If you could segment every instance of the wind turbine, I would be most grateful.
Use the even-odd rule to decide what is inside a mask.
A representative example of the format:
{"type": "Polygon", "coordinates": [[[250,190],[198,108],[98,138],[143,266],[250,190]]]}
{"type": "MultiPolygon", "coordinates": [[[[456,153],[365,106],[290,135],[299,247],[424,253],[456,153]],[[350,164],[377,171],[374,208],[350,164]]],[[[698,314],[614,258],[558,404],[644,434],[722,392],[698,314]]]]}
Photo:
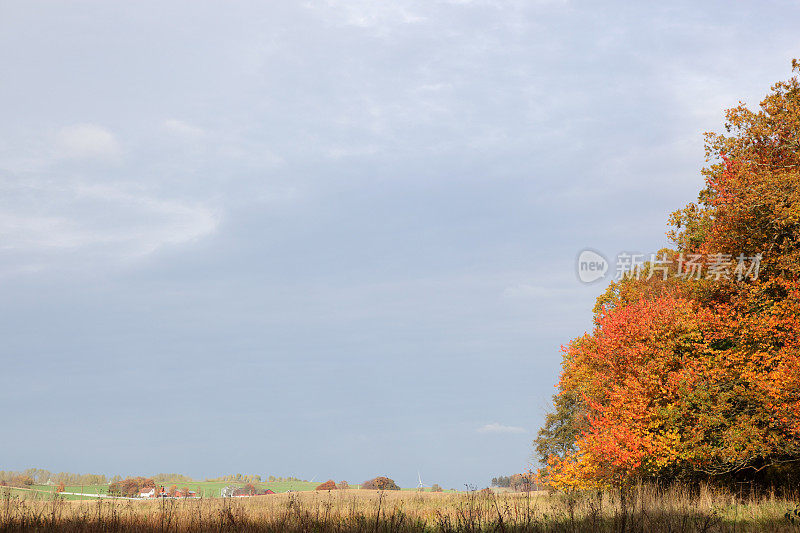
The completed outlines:
{"type": "Polygon", "coordinates": [[[424,491],[424,488],[427,486],[423,484],[420,473],[418,470],[418,483],[417,490],[420,491],[424,491]]]}

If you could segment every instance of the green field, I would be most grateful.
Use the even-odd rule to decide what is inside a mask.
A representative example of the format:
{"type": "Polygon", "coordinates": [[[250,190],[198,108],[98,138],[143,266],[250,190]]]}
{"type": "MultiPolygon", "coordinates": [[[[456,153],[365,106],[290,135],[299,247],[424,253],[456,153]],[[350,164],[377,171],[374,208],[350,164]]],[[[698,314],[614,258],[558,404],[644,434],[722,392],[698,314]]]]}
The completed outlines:
{"type": "MultiPolygon", "coordinates": [[[[20,488],[4,487],[0,488],[0,496],[5,495],[7,490],[12,497],[21,499],[22,500],[50,500],[53,496],[53,487],[45,486],[32,486],[29,488],[24,489],[20,488]]],[[[66,500],[80,500],[93,499],[90,497],[64,494],[60,496],[66,500]]]]}
{"type": "MultiPolygon", "coordinates": [[[[179,488],[187,488],[196,492],[203,497],[210,498],[219,497],[222,489],[227,486],[245,486],[243,482],[193,481],[184,483],[174,483],[179,488]]],[[[279,482],[260,482],[252,484],[260,491],[269,489],[277,493],[281,493],[289,491],[308,491],[313,490],[321,483],[317,482],[289,481],[279,482]]],[[[50,498],[55,490],[55,486],[49,485],[33,485],[26,489],[11,489],[14,496],[30,499],[50,498]]],[[[64,488],[64,493],[78,493],[86,495],[107,495],[108,485],[71,485],[64,488]]],[[[92,496],[81,496],[73,494],[63,494],[64,498],[69,500],[80,499],[92,499],[92,496]]],[[[169,488],[172,484],[166,482],[165,486],[169,488]]]]}
{"type": "MultiPolygon", "coordinates": [[[[313,490],[321,483],[315,482],[291,481],[286,481],[282,482],[258,482],[252,484],[260,491],[269,489],[277,493],[291,491],[306,491],[313,490]]],[[[196,482],[177,484],[178,488],[186,487],[197,492],[204,497],[219,497],[222,489],[227,486],[244,486],[246,483],[236,482],[207,482],[196,482]]]]}
{"type": "MultiPolygon", "coordinates": [[[[215,498],[220,497],[221,490],[227,486],[245,486],[243,482],[199,481],[174,484],[179,488],[186,488],[196,492],[204,498],[215,498]]],[[[260,491],[269,489],[277,493],[282,493],[290,491],[313,491],[322,482],[292,481],[260,482],[252,484],[260,491]]],[[[76,494],[62,494],[63,499],[76,500],[95,499],[92,495],[102,496],[107,495],[108,485],[71,485],[65,486],[64,493],[78,493],[76,494]]],[[[32,485],[26,489],[14,488],[9,488],[13,496],[26,499],[51,499],[56,486],[48,485],[32,485]]],[[[416,491],[416,488],[402,488],[401,491],[416,491]]],[[[350,489],[357,489],[360,485],[351,485],[350,489]]],[[[457,492],[446,488],[443,492],[457,492]]],[[[164,485],[168,488],[173,484],[168,483],[164,485]]],[[[424,492],[430,492],[429,488],[424,492]]]]}

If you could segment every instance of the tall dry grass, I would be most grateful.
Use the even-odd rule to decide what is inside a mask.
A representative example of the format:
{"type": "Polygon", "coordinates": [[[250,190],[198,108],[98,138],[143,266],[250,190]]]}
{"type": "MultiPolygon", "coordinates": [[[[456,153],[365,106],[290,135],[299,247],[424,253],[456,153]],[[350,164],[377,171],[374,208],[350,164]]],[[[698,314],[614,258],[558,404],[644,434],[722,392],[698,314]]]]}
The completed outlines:
{"type": "Polygon", "coordinates": [[[383,492],[352,490],[323,493],[291,493],[241,499],[134,501],[117,500],[71,501],[55,498],[44,500],[21,500],[6,490],[0,499],[0,532],[130,532],[159,533],[240,532],[444,532],[577,532],[581,531],[692,532],[800,531],[800,504],[796,497],[778,498],[773,495],[743,495],[706,487],[694,490],[684,486],[661,487],[644,485],[631,488],[623,500],[615,492],[560,494],[533,493],[496,495],[473,492],[454,494],[383,492]]]}

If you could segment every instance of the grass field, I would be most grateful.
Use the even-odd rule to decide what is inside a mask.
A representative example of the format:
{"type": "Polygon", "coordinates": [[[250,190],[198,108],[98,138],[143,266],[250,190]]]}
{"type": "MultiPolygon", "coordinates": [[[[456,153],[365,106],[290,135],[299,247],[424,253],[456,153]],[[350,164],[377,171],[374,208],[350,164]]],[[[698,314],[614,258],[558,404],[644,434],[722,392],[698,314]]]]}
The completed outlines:
{"type": "MultiPolygon", "coordinates": [[[[266,482],[252,483],[259,490],[269,489],[277,493],[281,493],[289,491],[304,491],[313,490],[321,483],[317,482],[289,481],[281,482],[266,482]]],[[[186,486],[191,490],[196,490],[204,497],[219,497],[222,489],[227,486],[243,486],[245,483],[235,482],[191,482],[193,483],[178,484],[178,487],[186,486]]]]}
{"type": "Polygon", "coordinates": [[[740,497],[725,491],[705,488],[695,491],[679,486],[666,489],[650,486],[633,488],[623,507],[617,493],[549,494],[418,493],[403,491],[382,492],[362,490],[287,493],[242,499],[167,500],[153,501],[118,500],[70,501],[52,497],[48,500],[21,500],[9,489],[0,490],[0,532],[52,531],[68,533],[80,531],[151,532],[199,533],[210,531],[272,532],[411,532],[418,533],[438,531],[445,533],[468,532],[576,532],[580,531],[617,532],[740,532],[749,531],[800,532],[800,501],[796,498],[781,499],[772,495],[740,497]]]}
{"type": "MultiPolygon", "coordinates": [[[[176,484],[179,488],[185,487],[198,492],[202,497],[209,498],[220,497],[221,490],[227,486],[244,486],[242,482],[222,482],[196,481],[176,484]]],[[[260,490],[269,489],[277,493],[282,493],[290,491],[313,491],[321,482],[287,481],[278,482],[262,482],[253,484],[260,490]]],[[[65,487],[64,492],[91,495],[107,495],[108,485],[71,485],[65,487]]],[[[55,487],[51,485],[32,485],[26,490],[16,490],[22,497],[33,498],[48,498],[55,491],[55,487]]],[[[80,496],[76,494],[63,494],[64,498],[69,500],[78,499],[96,499],[91,496],[80,496]]],[[[166,487],[173,485],[167,482],[166,487]]]]}
{"type": "MultiPolygon", "coordinates": [[[[245,483],[229,482],[212,482],[200,481],[175,484],[180,488],[187,487],[206,498],[219,497],[222,489],[227,486],[243,486],[245,483]]],[[[320,484],[316,482],[288,481],[284,482],[269,482],[253,483],[260,490],[269,489],[277,493],[281,493],[289,491],[306,491],[313,490],[320,484]]],[[[76,485],[72,486],[65,486],[64,493],[77,493],[91,495],[107,495],[108,485],[76,485]]],[[[51,485],[31,485],[27,491],[19,490],[30,497],[47,497],[55,491],[55,487],[51,485]]],[[[95,499],[90,496],[82,496],[66,494],[65,499],[95,499]]],[[[167,488],[173,484],[166,483],[167,488]]]]}
{"type": "MultiPolygon", "coordinates": [[[[3,489],[9,490],[17,497],[28,500],[51,500],[55,491],[55,487],[46,485],[33,485],[25,488],[18,488],[8,487],[3,489]]],[[[107,490],[107,485],[98,485],[94,486],[83,486],[84,494],[95,494],[102,496],[106,494],[107,490]]],[[[82,496],[71,494],[60,494],[59,497],[68,500],[91,500],[96,498],[89,496],[82,496]]],[[[80,492],[82,486],[69,486],[65,488],[65,492],[80,492]]]]}
{"type": "MultiPolygon", "coordinates": [[[[196,481],[176,484],[179,488],[187,487],[205,498],[213,498],[220,497],[221,490],[227,486],[244,486],[242,482],[224,482],[196,481]]],[[[254,486],[260,490],[269,489],[277,493],[284,493],[290,491],[313,491],[322,482],[290,481],[282,481],[278,482],[264,482],[254,483],[254,486]]],[[[108,485],[71,485],[65,487],[64,492],[76,494],[63,494],[64,498],[70,500],[89,499],[96,499],[91,496],[81,496],[77,494],[96,495],[107,495],[108,485]]],[[[19,491],[23,497],[40,499],[49,497],[55,491],[55,487],[51,485],[31,485],[28,491],[19,491]]],[[[401,491],[409,491],[416,492],[416,488],[405,488],[401,491]]],[[[359,485],[354,485],[350,488],[357,489],[359,485]]],[[[173,484],[166,483],[167,488],[173,484]]],[[[452,492],[450,489],[444,492],[452,492]]]]}

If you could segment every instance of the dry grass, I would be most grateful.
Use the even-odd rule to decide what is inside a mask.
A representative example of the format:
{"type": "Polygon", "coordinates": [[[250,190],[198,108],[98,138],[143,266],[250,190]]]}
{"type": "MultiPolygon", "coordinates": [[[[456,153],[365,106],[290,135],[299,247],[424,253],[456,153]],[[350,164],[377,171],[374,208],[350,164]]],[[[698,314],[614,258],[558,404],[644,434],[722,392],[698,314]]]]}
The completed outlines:
{"type": "Polygon", "coordinates": [[[363,491],[359,490],[281,494],[243,499],[168,500],[144,502],[120,500],[95,501],[22,500],[6,491],[0,499],[0,532],[56,531],[61,532],[158,532],[193,533],[217,531],[258,532],[339,532],[354,531],[387,532],[523,532],[623,531],[644,532],[800,531],[800,513],[792,514],[800,505],[796,498],[782,499],[771,496],[741,498],[724,491],[705,488],[693,492],[681,485],[663,490],[650,485],[633,488],[623,507],[616,493],[548,494],[542,493],[497,495],[476,493],[449,494],[363,491]]]}

